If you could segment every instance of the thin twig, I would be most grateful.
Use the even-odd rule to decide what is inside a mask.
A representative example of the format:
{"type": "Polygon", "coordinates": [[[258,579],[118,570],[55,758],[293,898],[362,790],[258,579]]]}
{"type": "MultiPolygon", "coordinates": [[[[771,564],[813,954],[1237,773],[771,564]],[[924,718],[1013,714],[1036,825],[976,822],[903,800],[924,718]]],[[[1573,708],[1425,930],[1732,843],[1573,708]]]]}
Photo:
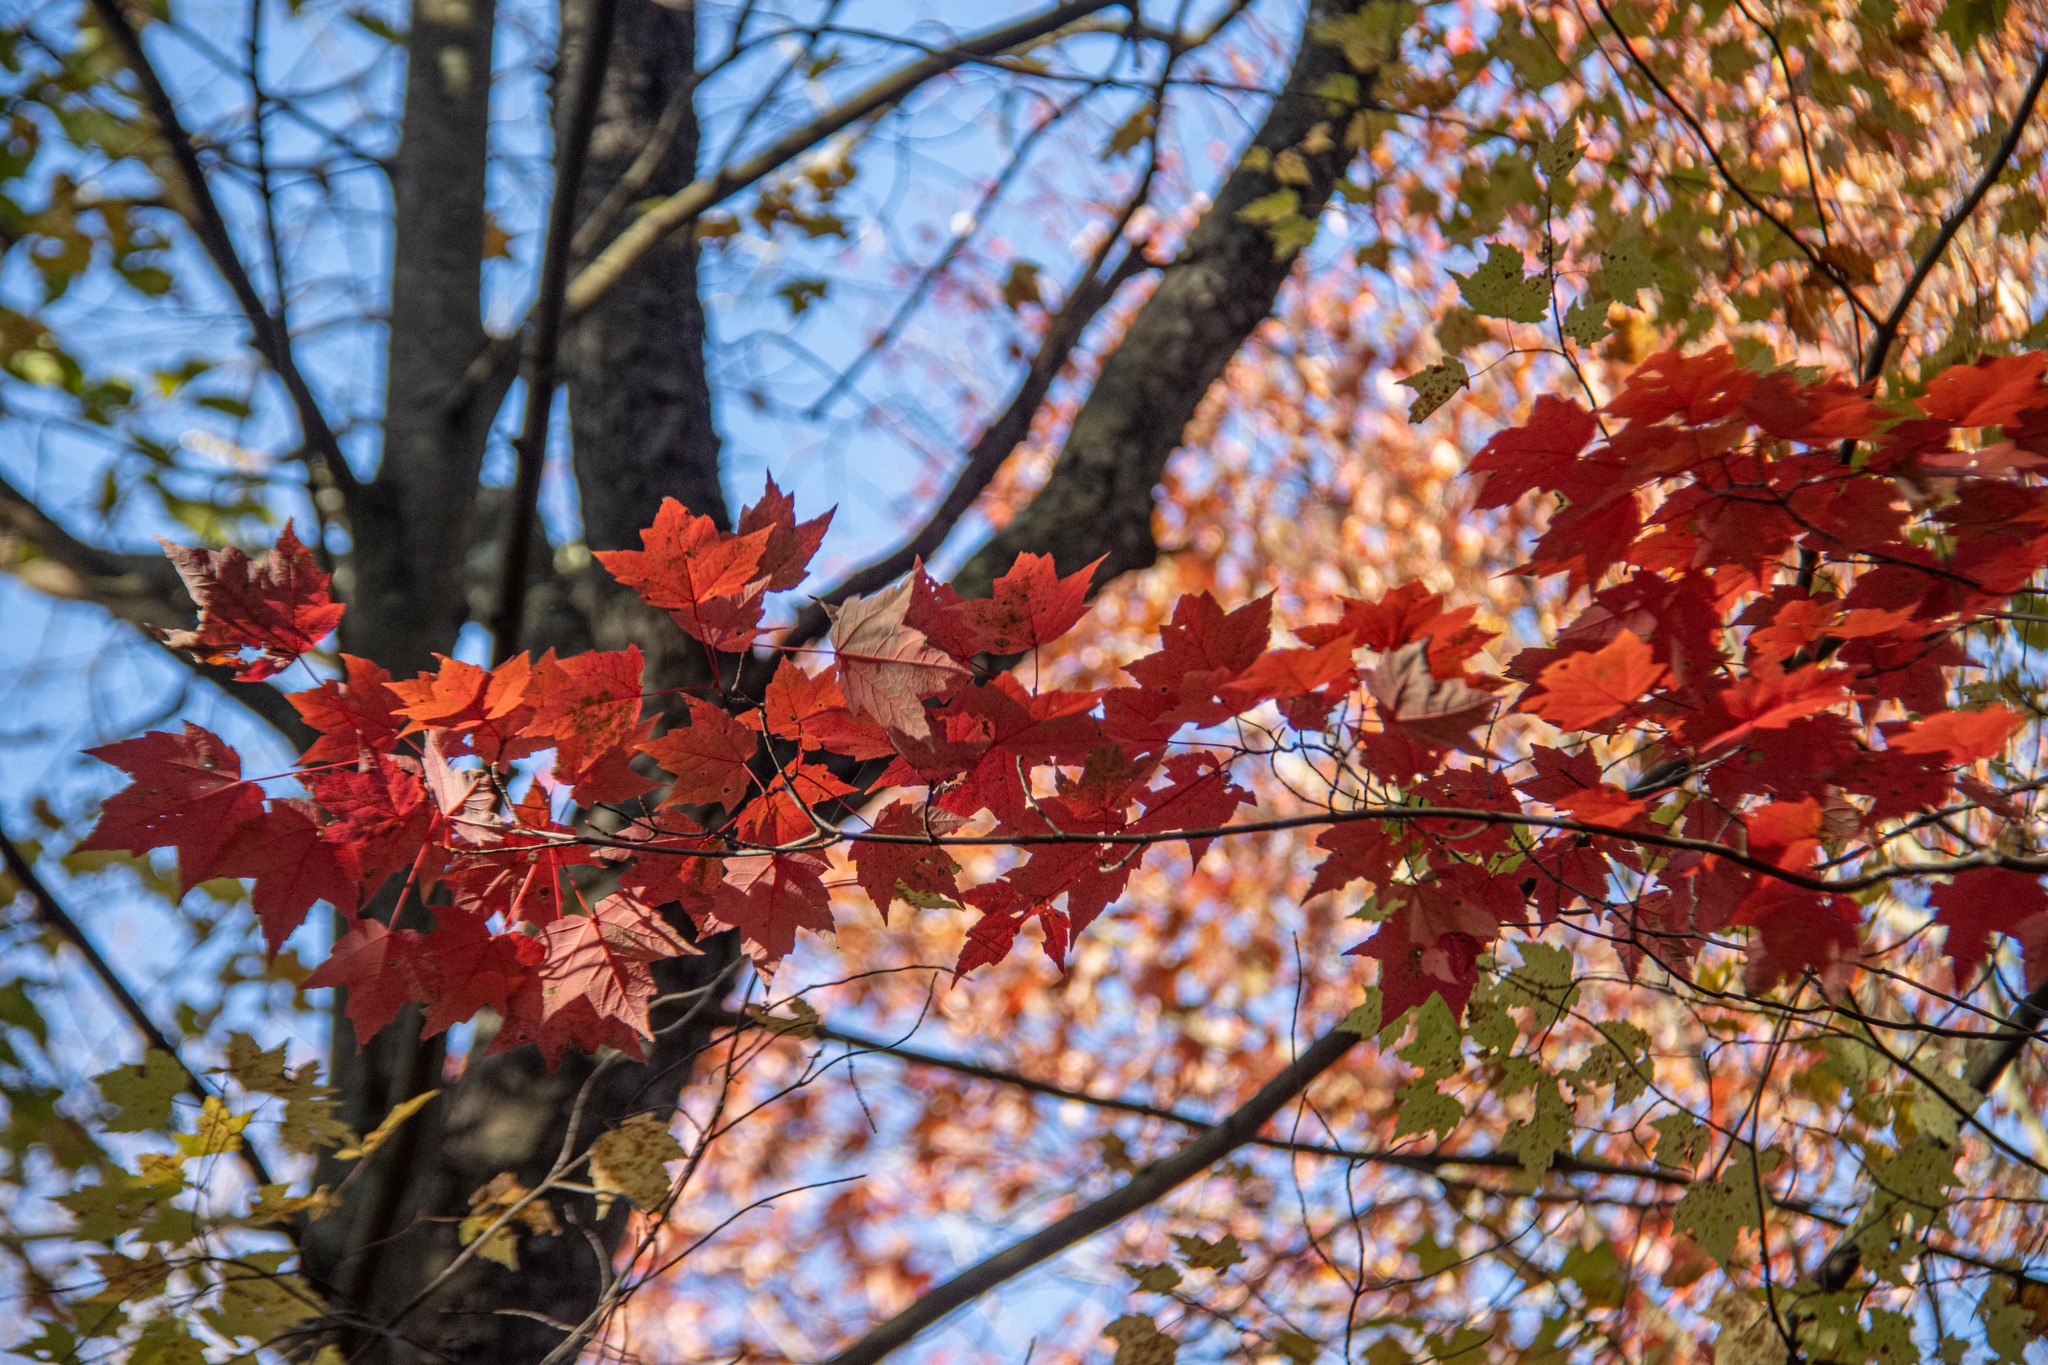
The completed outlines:
{"type": "MultiPolygon", "coordinates": [[[[183,1059],[178,1043],[155,1023],[112,965],[96,948],[77,920],[66,911],[10,836],[0,829],[0,861],[31,898],[39,917],[82,956],[91,971],[150,1048],[172,1059],[183,1073],[185,1092],[202,1102],[221,1098],[183,1059]]],[[[258,1153],[245,1142],[237,1152],[259,1187],[277,1183],[258,1153]]]]}
{"type": "Polygon", "coordinates": [[[556,154],[555,179],[525,366],[526,399],[521,432],[514,443],[516,464],[509,524],[501,557],[497,608],[492,621],[495,657],[501,661],[517,651],[522,630],[532,547],[537,529],[539,495],[557,378],[559,345],[572,252],[576,208],[610,51],[618,0],[591,0],[582,56],[570,96],[569,113],[556,154]]]}

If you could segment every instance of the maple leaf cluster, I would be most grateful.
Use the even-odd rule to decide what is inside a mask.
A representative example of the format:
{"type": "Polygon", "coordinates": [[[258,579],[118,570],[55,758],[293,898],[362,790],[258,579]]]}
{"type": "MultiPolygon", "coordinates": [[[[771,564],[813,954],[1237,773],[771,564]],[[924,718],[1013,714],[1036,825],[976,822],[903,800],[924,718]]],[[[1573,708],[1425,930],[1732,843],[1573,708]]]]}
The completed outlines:
{"type": "MultiPolygon", "coordinates": [[[[490,1007],[505,1019],[494,1044],[639,1048],[658,961],[728,928],[767,969],[833,922],[829,856],[843,849],[858,887],[886,919],[897,904],[970,913],[959,973],[1002,960],[1031,923],[1057,964],[1158,846],[1183,842],[1195,859],[1227,833],[1323,823],[1311,896],[1368,882],[1373,933],[1352,951],[1377,960],[1386,1019],[1437,994],[1460,1013],[1495,938],[1567,920],[1681,974],[1724,930],[1747,929],[1747,989],[1810,973],[1839,984],[1858,961],[1862,911],[1851,893],[1890,879],[1885,833],[1964,794],[1993,811],[2016,812],[1982,777],[2027,720],[2008,706],[1952,707],[1962,628],[2002,610],[2048,561],[2048,491],[2027,478],[2048,463],[2048,355],[2009,357],[1941,373],[1911,407],[1837,381],[1741,368],[1727,350],[1652,357],[1599,412],[1550,396],[1473,460],[1481,511],[1537,495],[1554,506],[1523,573],[1558,580],[1581,606],[1555,637],[1493,664],[1496,636],[1415,583],[1274,642],[1270,596],[1227,610],[1207,593],[1186,596],[1121,687],[1030,686],[1001,663],[1058,641],[1084,616],[1093,564],[1061,576],[1049,557],[1023,554],[986,599],[964,600],[924,571],[833,610],[830,664],[813,672],[785,652],[762,689],[648,698],[639,650],[515,657],[490,669],[451,659],[409,681],[345,654],[339,676],[290,698],[317,737],[292,773],[304,795],[270,795],[219,738],[193,725],[93,750],[129,773],[86,846],[177,850],[181,883],[244,876],[273,950],[324,899],[351,923],[308,986],[344,986],[363,1038],[415,1003],[434,1032],[490,1007]],[[1321,760],[1330,789],[1306,815],[1245,822],[1237,767],[1284,751],[1321,760]],[[997,875],[967,886],[950,850],[965,844],[1008,849],[997,875]]],[[[762,645],[767,596],[799,586],[829,519],[801,522],[774,483],[731,532],[669,500],[637,550],[600,553],[603,566],[703,646],[718,678],[742,676],[731,657],[762,645]]],[[[252,678],[309,649],[340,613],[289,530],[265,565],[176,551],[205,613],[187,648],[255,652],[252,678]]],[[[1931,899],[1960,978],[1983,962],[1993,934],[2014,934],[2048,973],[2048,903],[2034,878],[1987,856],[1960,860],[1931,899]]]]}

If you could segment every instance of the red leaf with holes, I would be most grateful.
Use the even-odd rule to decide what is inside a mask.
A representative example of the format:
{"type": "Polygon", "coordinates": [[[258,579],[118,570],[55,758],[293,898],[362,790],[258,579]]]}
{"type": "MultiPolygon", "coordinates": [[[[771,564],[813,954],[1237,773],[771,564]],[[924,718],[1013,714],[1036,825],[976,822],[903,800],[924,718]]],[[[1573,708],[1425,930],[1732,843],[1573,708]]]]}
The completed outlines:
{"type": "Polygon", "coordinates": [[[722,534],[709,516],[694,516],[680,503],[669,497],[663,501],[653,526],[642,532],[643,550],[597,551],[595,556],[611,574],[653,606],[667,611],[685,632],[715,650],[736,651],[749,647],[758,636],[764,595],[772,574],[788,564],[766,565],[770,544],[782,530],[780,523],[766,524],[741,534],[722,534]]]}
{"type": "Polygon", "coordinates": [[[187,722],[179,735],[155,730],[139,738],[92,748],[85,752],[127,772],[135,780],[105,801],[99,821],[79,846],[80,850],[117,851],[140,855],[158,847],[177,849],[181,895],[199,883],[221,874],[216,863],[241,826],[263,815],[263,792],[254,784],[241,780],[240,755],[213,733],[187,722]]]}
{"type": "Polygon", "coordinates": [[[674,726],[664,735],[638,745],[639,751],[649,755],[676,780],[661,805],[714,804],[737,810],[753,783],[747,766],[759,749],[759,736],[724,710],[691,698],[686,702],[690,724],[674,726]]]}
{"type": "Polygon", "coordinates": [[[330,598],[330,576],[319,569],[310,551],[300,543],[289,520],[274,546],[257,562],[235,547],[209,552],[160,541],[199,609],[197,629],[160,631],[160,638],[171,648],[189,651],[207,663],[237,666],[236,681],[259,681],[283,671],[337,628],[345,609],[330,598]]]}

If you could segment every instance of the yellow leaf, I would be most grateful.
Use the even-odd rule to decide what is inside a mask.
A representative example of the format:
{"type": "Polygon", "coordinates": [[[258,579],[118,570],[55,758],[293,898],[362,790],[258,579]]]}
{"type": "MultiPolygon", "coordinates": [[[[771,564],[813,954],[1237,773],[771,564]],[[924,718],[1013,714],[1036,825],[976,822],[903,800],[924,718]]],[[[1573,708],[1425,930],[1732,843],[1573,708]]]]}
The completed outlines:
{"type": "Polygon", "coordinates": [[[612,1194],[623,1195],[641,1208],[654,1209],[667,1199],[672,1185],[664,1163],[681,1159],[687,1154],[664,1122],[649,1114],[638,1114],[601,1136],[592,1146],[589,1166],[590,1182],[599,1192],[598,1213],[601,1218],[609,1209],[612,1194]]]}
{"type": "Polygon", "coordinates": [[[351,1159],[368,1156],[386,1141],[399,1126],[439,1094],[437,1089],[424,1092],[396,1105],[378,1125],[364,1138],[359,1146],[346,1148],[336,1153],[338,1159],[351,1159]]]}
{"type": "Polygon", "coordinates": [[[195,1133],[177,1136],[176,1140],[181,1150],[189,1157],[200,1157],[234,1152],[242,1148],[241,1133],[251,1119],[251,1114],[234,1115],[220,1099],[210,1096],[204,1102],[195,1133]]]}

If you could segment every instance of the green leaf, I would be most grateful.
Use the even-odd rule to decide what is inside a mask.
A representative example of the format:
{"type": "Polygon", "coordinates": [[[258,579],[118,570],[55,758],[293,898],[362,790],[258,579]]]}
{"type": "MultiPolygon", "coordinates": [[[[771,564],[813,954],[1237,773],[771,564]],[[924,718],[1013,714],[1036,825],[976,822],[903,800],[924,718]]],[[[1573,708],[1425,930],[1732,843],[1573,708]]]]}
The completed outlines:
{"type": "Polygon", "coordinates": [[[1314,1339],[1295,1329],[1289,1327],[1278,1334],[1273,1343],[1276,1349],[1298,1365],[1312,1365],[1321,1348],[1314,1339]]]}
{"type": "Polygon", "coordinates": [[[186,1074],[177,1059],[157,1049],[150,1049],[141,1063],[130,1066],[120,1066],[93,1078],[103,1100],[120,1111],[104,1125],[111,1132],[141,1132],[164,1128],[169,1124],[173,1099],[186,1087],[186,1074]]]}
{"type": "Polygon", "coordinates": [[[1397,1053],[1403,1060],[1427,1074],[1449,1074],[1461,1060],[1462,1030],[1439,994],[1432,993],[1424,1003],[1413,1010],[1414,1037],[1397,1053]]]}
{"type": "Polygon", "coordinates": [[[1588,1305],[1595,1307],[1620,1307],[1625,1293],[1625,1278],[1620,1258],[1611,1242],[1604,1240],[1592,1248],[1576,1247],[1565,1257],[1559,1268],[1560,1276],[1578,1285],[1588,1305]]]}
{"type": "Polygon", "coordinates": [[[1393,1135],[1398,1139],[1403,1136],[1428,1132],[1441,1139],[1453,1132],[1465,1116],[1465,1109],[1461,1102],[1440,1092],[1433,1081],[1420,1080],[1395,1092],[1396,1127],[1393,1135]]]}
{"type": "Polygon", "coordinates": [[[1592,346],[1610,332],[1607,300],[1595,301],[1590,295],[1575,301],[1565,313],[1563,326],[1565,333],[1581,346],[1592,346]]]}
{"type": "Polygon", "coordinates": [[[1283,187],[1250,201],[1237,211],[1237,219],[1254,225],[1272,226],[1299,214],[1300,194],[1294,189],[1283,187]]]}
{"type": "Polygon", "coordinates": [[[1639,291],[1654,284],[1657,276],[1647,248],[1640,237],[1630,236],[1612,243],[1601,251],[1601,267],[1596,277],[1598,288],[1625,306],[1633,306],[1639,291]]]}
{"type": "Polygon", "coordinates": [[[1175,1234],[1173,1239],[1185,1262],[1191,1269],[1225,1270],[1245,1260],[1239,1243],[1234,1234],[1227,1233],[1212,1243],[1198,1236],[1175,1234]]]}
{"type": "Polygon", "coordinates": [[[1147,1264],[1122,1263],[1122,1267],[1131,1275],[1141,1289],[1148,1292],[1165,1294],[1170,1292],[1180,1284],[1183,1278],[1179,1270],[1167,1263],[1147,1264]]]}
{"type": "Polygon", "coordinates": [[[1766,1152],[1760,1169],[1752,1148],[1739,1147],[1718,1181],[1696,1181],[1677,1204],[1672,1218],[1675,1227],[1690,1234],[1703,1250],[1725,1266],[1731,1259],[1741,1231],[1762,1228],[1764,1208],[1759,1196],[1762,1180],[1782,1159],[1783,1153],[1773,1150],[1766,1152]]]}
{"type": "Polygon", "coordinates": [[[1696,1165],[1702,1154],[1709,1131],[1689,1113],[1674,1113],[1655,1120],[1649,1125],[1659,1133],[1653,1156],[1659,1165],[1677,1169],[1690,1170],[1696,1165]]]}
{"type": "Polygon", "coordinates": [[[1470,375],[1462,360],[1453,355],[1435,365],[1400,380],[1400,384],[1417,391],[1408,413],[1410,423],[1419,423],[1434,413],[1469,382],[1470,375]]]}
{"type": "Polygon", "coordinates": [[[1937,31],[1949,35],[1959,50],[1965,52],[1983,39],[1997,34],[2004,26],[2009,0],[1949,0],[1935,26],[1937,31]]]}
{"type": "Polygon", "coordinates": [[[1550,297],[1550,280],[1547,274],[1525,277],[1523,256],[1517,248],[1497,242],[1489,244],[1486,261],[1469,275],[1453,275],[1466,302],[1477,314],[1528,323],[1540,322],[1546,314],[1550,297]]]}
{"type": "Polygon", "coordinates": [[[1125,155],[1151,137],[1156,127],[1157,106],[1148,101],[1137,108],[1113,133],[1102,157],[1106,161],[1125,155]]]}
{"type": "Polygon", "coordinates": [[[1984,1327],[1984,1340],[1996,1359],[2014,1365],[2023,1365],[2026,1345],[2033,1338],[2029,1327],[2030,1315],[2010,1293],[2009,1282],[2000,1277],[1993,1279],[1986,1287],[1978,1307],[1978,1315],[1984,1327]]]}
{"type": "Polygon", "coordinates": [[[1581,163],[1584,153],[1578,130],[1576,116],[1566,118],[1552,137],[1538,145],[1537,164],[1553,185],[1566,176],[1581,163]]]}
{"type": "Polygon", "coordinates": [[[1373,1037],[1381,1031],[1382,996],[1378,986],[1367,987],[1363,1001],[1351,1010],[1338,1026],[1339,1030],[1363,1038],[1373,1037]]]}

